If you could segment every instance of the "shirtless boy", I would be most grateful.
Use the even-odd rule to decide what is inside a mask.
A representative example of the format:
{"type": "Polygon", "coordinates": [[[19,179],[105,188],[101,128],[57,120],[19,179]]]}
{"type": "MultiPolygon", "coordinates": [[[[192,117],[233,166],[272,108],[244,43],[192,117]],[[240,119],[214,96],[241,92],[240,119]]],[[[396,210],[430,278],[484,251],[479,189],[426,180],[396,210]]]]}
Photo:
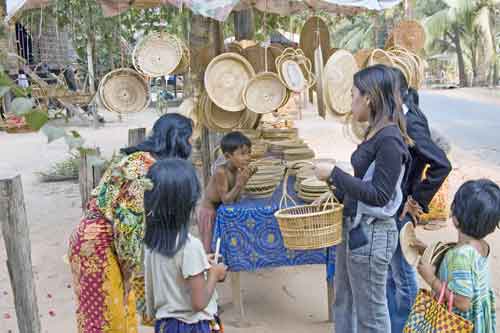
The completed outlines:
{"type": "Polygon", "coordinates": [[[247,182],[253,173],[252,169],[249,165],[251,153],[251,141],[240,132],[231,132],[223,137],[220,144],[221,149],[226,161],[215,169],[214,173],[210,179],[205,191],[198,213],[198,225],[202,242],[207,252],[210,254],[213,228],[213,224],[215,220],[217,207],[221,204],[230,204],[238,201],[247,182]]]}

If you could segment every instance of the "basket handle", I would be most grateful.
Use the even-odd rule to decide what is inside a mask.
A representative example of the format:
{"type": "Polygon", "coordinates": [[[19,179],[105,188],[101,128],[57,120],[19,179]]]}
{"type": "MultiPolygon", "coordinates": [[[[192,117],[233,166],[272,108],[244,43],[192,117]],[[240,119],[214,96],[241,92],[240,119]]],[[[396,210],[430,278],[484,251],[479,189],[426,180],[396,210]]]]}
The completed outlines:
{"type": "MultiPolygon", "coordinates": [[[[445,281],[442,285],[441,290],[439,295],[438,304],[444,304],[444,300],[446,293],[447,288],[447,284],[445,281]]],[[[450,291],[448,299],[448,309],[451,314],[453,308],[454,296],[453,292],[450,291]]]]}
{"type": "Polygon", "coordinates": [[[283,183],[283,185],[282,195],[279,206],[280,211],[283,207],[283,206],[288,207],[288,202],[290,201],[295,207],[297,204],[293,198],[288,194],[287,190],[289,174],[288,168],[286,168],[285,175],[283,183]]]}

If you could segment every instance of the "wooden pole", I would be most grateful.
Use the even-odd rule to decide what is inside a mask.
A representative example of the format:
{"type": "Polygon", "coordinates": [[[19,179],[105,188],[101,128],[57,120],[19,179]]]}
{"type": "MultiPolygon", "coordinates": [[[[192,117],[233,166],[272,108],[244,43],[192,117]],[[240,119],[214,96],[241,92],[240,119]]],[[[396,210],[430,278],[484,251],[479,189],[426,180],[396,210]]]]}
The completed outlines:
{"type": "Polygon", "coordinates": [[[7,266],[13,292],[19,332],[22,333],[40,333],[41,329],[32,264],[30,238],[22,186],[21,177],[18,175],[12,178],[8,178],[0,179],[0,220],[7,256],[7,266]]]}
{"type": "Polygon", "coordinates": [[[133,129],[129,129],[128,134],[128,146],[131,147],[143,142],[145,140],[146,134],[146,129],[144,128],[137,128],[133,129]]]}
{"type": "Polygon", "coordinates": [[[84,151],[83,150],[80,154],[79,183],[81,197],[82,203],[82,210],[85,211],[87,203],[91,196],[92,191],[99,183],[105,170],[104,166],[100,165],[96,165],[92,163],[92,159],[95,159],[96,157],[100,157],[100,150],[97,148],[84,151]]]}
{"type": "Polygon", "coordinates": [[[86,47],[88,66],[88,71],[89,89],[92,95],[96,92],[95,89],[95,77],[93,59],[93,47],[94,49],[93,40],[93,36],[89,36],[86,47]]]}

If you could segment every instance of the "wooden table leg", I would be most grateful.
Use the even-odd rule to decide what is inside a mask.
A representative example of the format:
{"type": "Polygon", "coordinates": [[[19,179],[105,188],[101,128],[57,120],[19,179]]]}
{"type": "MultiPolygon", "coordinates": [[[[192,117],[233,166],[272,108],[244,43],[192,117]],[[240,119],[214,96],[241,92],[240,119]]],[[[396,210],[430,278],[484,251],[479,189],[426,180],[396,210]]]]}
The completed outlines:
{"type": "Polygon", "coordinates": [[[232,295],[233,303],[233,304],[239,312],[241,316],[241,319],[244,319],[245,317],[243,302],[242,295],[240,280],[240,272],[231,272],[232,295]]]}
{"type": "Polygon", "coordinates": [[[334,318],[333,307],[335,299],[335,294],[333,278],[332,281],[328,281],[328,278],[326,284],[327,282],[328,298],[328,312],[329,322],[334,322],[334,318]]]}

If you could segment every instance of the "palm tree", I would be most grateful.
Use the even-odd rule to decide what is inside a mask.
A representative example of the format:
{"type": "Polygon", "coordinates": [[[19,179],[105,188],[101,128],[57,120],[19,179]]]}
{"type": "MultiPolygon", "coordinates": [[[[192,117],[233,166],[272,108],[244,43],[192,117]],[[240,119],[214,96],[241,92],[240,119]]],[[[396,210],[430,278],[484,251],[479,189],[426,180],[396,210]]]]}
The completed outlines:
{"type": "Polygon", "coordinates": [[[424,1],[419,4],[420,9],[424,17],[423,23],[427,31],[428,39],[427,49],[438,48],[456,51],[459,69],[460,85],[464,87],[467,83],[466,60],[470,62],[473,72],[475,85],[486,85],[488,81],[488,74],[495,58],[496,51],[494,45],[494,31],[492,21],[495,11],[495,6],[500,3],[500,0],[441,0],[439,1],[424,1]]]}

